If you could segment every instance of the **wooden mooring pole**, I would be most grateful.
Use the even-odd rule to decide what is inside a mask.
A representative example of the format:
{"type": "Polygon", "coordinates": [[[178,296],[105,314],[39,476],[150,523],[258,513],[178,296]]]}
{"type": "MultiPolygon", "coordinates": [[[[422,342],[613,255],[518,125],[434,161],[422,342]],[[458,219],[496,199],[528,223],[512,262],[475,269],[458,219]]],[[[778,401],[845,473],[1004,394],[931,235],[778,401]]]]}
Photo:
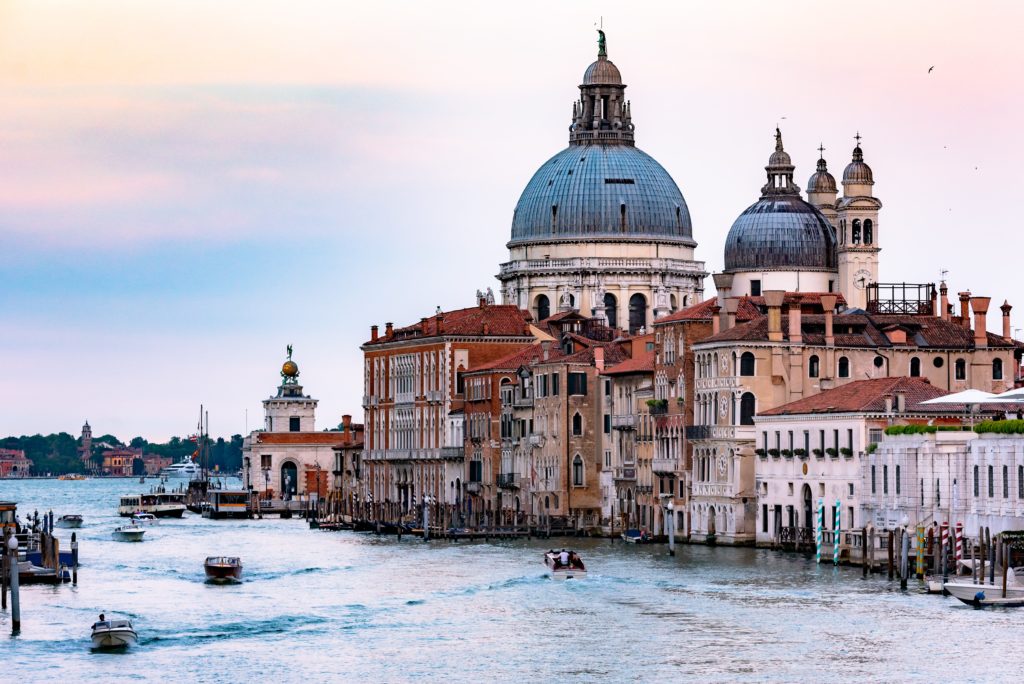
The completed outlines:
{"type": "Polygon", "coordinates": [[[862,555],[861,559],[862,563],[862,578],[866,579],[868,575],[868,568],[869,560],[868,556],[869,548],[868,529],[866,525],[862,529],[862,555]]]}
{"type": "Polygon", "coordinates": [[[12,634],[16,634],[20,632],[20,607],[18,557],[17,558],[18,545],[17,539],[8,529],[6,542],[7,550],[9,578],[11,597],[11,620],[12,634]]]}
{"type": "Polygon", "coordinates": [[[73,532],[71,538],[72,568],[72,581],[73,585],[77,585],[78,571],[78,543],[76,533],[73,532]]]}
{"type": "Polygon", "coordinates": [[[890,530],[888,532],[888,580],[892,581],[894,577],[894,546],[895,536],[894,531],[890,530]]]}

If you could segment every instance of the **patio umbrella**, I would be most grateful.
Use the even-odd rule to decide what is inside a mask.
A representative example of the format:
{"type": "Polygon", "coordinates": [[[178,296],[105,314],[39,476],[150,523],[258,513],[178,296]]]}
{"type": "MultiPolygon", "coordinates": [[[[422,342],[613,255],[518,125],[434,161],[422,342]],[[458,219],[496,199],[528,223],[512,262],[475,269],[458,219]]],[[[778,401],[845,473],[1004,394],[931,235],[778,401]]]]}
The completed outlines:
{"type": "Polygon", "coordinates": [[[974,424],[973,414],[979,405],[992,402],[996,395],[976,389],[970,389],[943,396],[920,402],[921,405],[964,405],[968,414],[970,414],[970,424],[974,424]]]}
{"type": "Polygon", "coordinates": [[[994,396],[993,402],[1018,403],[1024,403],[1024,388],[1015,388],[994,396]]]}

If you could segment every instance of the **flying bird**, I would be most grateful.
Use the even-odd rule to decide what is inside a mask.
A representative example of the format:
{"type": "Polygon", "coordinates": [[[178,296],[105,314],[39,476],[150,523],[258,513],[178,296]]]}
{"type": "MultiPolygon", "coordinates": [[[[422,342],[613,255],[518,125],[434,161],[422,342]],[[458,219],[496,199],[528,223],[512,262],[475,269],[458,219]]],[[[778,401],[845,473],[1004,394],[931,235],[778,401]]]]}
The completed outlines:
{"type": "Polygon", "coordinates": [[[931,73],[934,68],[935,68],[934,65],[932,66],[930,66],[928,70],[928,73],[931,73]]]}

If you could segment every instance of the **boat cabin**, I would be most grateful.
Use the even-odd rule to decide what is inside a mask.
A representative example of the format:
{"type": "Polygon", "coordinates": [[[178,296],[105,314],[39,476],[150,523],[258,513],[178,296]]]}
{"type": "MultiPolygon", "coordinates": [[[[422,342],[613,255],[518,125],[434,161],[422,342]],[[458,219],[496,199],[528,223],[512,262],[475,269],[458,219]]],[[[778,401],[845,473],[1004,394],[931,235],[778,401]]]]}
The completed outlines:
{"type": "Polygon", "coordinates": [[[209,502],[204,511],[204,516],[212,519],[231,518],[251,518],[249,492],[245,490],[215,490],[208,491],[209,502]]]}

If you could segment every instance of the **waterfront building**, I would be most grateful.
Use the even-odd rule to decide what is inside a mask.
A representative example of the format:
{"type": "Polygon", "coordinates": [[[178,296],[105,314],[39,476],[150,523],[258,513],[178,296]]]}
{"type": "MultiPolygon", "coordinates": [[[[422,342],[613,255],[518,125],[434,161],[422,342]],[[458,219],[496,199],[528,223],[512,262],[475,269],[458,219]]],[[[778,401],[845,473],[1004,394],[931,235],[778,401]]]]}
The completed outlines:
{"type": "Polygon", "coordinates": [[[144,471],[147,476],[158,476],[163,469],[171,465],[173,461],[172,457],[167,457],[150,454],[144,454],[141,456],[144,466],[144,471]]]}
{"type": "Polygon", "coordinates": [[[883,528],[876,516],[863,514],[862,503],[865,499],[864,472],[873,468],[874,453],[883,439],[884,429],[891,425],[922,424],[960,426],[964,414],[963,407],[921,404],[949,393],[922,378],[889,377],[855,381],[760,413],[754,417],[756,439],[755,484],[757,503],[756,541],[758,545],[810,545],[814,543],[818,502],[825,504],[825,529],[834,530],[837,507],[840,514],[840,529],[858,529],[870,523],[883,528]]]}
{"type": "Polygon", "coordinates": [[[529,311],[538,322],[559,311],[573,309],[587,317],[596,316],[612,327],[634,332],[649,328],[655,319],[703,299],[704,263],[694,260],[695,243],[688,206],[673,178],[658,162],[635,146],[631,107],[618,67],[608,59],[604,34],[600,32],[598,59],[586,68],[573,109],[568,147],[544,163],[529,181],[514,209],[508,262],[501,264],[498,276],[503,302],[529,311]]]}
{"type": "Polygon", "coordinates": [[[875,452],[867,457],[861,483],[863,511],[866,519],[880,529],[891,529],[907,520],[911,527],[948,523],[952,526],[962,525],[965,534],[975,536],[981,527],[989,528],[992,536],[1006,530],[1020,530],[1024,524],[1024,435],[942,431],[928,434],[884,435],[875,452]]]}
{"type": "Polygon", "coordinates": [[[536,340],[529,313],[515,306],[494,304],[490,293],[477,293],[477,306],[423,317],[419,323],[398,329],[387,323],[383,336],[373,325],[370,340],[363,344],[364,372],[365,448],[363,458],[367,488],[365,503],[371,505],[378,516],[395,519],[413,512],[413,502],[422,502],[424,495],[449,508],[448,514],[463,511],[466,489],[464,454],[464,373],[531,344],[536,340]]]}
{"type": "MultiPolygon", "coordinates": [[[[655,423],[663,417],[663,405],[655,397],[654,386],[655,366],[654,333],[630,339],[631,357],[607,369],[602,373],[603,395],[606,400],[602,429],[604,438],[603,471],[607,476],[602,485],[604,504],[602,512],[613,528],[624,529],[640,528],[656,534],[662,534],[663,508],[676,493],[672,482],[666,483],[661,477],[655,478],[655,423]]],[[[684,525],[676,525],[677,532],[686,530],[684,525]]]]}
{"type": "MultiPolygon", "coordinates": [[[[891,299],[872,299],[867,302],[870,313],[855,309],[836,314],[838,294],[766,292],[758,302],[765,313],[754,320],[725,329],[694,346],[696,379],[693,481],[691,496],[692,538],[711,538],[728,543],[749,543],[755,540],[754,454],[755,444],[754,414],[861,379],[907,376],[926,379],[934,386],[950,392],[971,388],[999,393],[1013,386],[1014,370],[1022,352],[1019,343],[985,331],[989,298],[965,296],[960,317],[930,315],[934,307],[934,287],[903,285],[892,289],[872,288],[872,296],[889,291],[891,299]],[[967,312],[968,302],[975,308],[974,330],[967,312]]],[[[735,298],[726,302],[735,307],[735,298]]]]}
{"type": "Polygon", "coordinates": [[[29,476],[33,463],[31,459],[27,458],[23,450],[11,449],[0,449],[0,478],[17,478],[29,476]]]}
{"type": "Polygon", "coordinates": [[[142,456],[142,450],[137,448],[123,447],[113,447],[104,450],[101,455],[102,459],[100,469],[105,475],[126,477],[136,475],[134,465],[136,460],[141,460],[142,456]]]}
{"type": "Polygon", "coordinates": [[[335,461],[333,447],[342,442],[338,430],[316,431],[316,411],[318,400],[304,394],[302,385],[298,384],[299,367],[292,359],[292,350],[289,344],[287,359],[282,366],[280,374],[282,379],[275,395],[264,400],[264,429],[252,431],[243,441],[243,481],[247,489],[259,491],[264,498],[282,497],[286,499],[299,494],[317,493],[320,497],[327,493],[329,474],[335,461]]]}
{"type": "Polygon", "coordinates": [[[358,512],[357,503],[365,498],[365,486],[363,476],[364,471],[362,462],[364,445],[364,425],[352,422],[352,416],[347,414],[342,416],[342,421],[338,444],[332,447],[334,454],[333,480],[332,484],[334,496],[341,502],[343,514],[352,515],[358,512]]]}

